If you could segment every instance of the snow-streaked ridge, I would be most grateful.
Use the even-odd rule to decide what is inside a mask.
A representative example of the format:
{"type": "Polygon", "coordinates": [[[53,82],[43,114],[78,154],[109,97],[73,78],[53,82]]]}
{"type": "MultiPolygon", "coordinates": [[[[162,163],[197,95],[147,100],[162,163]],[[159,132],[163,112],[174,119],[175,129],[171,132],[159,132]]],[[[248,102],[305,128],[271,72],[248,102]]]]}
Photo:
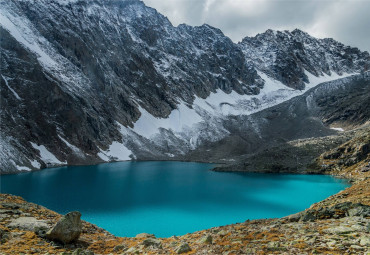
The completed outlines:
{"type": "Polygon", "coordinates": [[[27,49],[36,55],[38,61],[42,67],[57,77],[61,81],[68,85],[69,90],[78,91],[82,93],[84,89],[90,85],[90,81],[85,76],[75,65],[66,58],[59,54],[49,41],[39,34],[39,32],[35,29],[30,20],[22,14],[17,13],[15,10],[14,3],[8,2],[3,4],[0,0],[0,26],[9,32],[11,36],[27,49]]]}
{"type": "Polygon", "coordinates": [[[63,165],[67,163],[68,162],[62,162],[58,159],[57,159],[55,155],[50,152],[44,145],[38,145],[32,142],[30,142],[33,148],[37,149],[38,150],[40,155],[40,159],[46,164],[53,165],[63,165]]]}

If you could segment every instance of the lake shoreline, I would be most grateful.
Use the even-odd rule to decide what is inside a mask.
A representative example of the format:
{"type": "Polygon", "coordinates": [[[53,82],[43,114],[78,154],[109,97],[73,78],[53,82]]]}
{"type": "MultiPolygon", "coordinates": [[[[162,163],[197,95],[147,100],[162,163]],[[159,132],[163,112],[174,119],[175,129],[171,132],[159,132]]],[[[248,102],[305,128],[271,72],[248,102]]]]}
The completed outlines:
{"type": "Polygon", "coordinates": [[[83,232],[78,242],[68,245],[63,245],[45,240],[31,231],[16,229],[10,229],[8,226],[10,219],[24,215],[42,220],[48,220],[50,225],[54,224],[62,216],[37,204],[30,203],[17,196],[0,194],[0,209],[5,217],[0,218],[0,228],[2,236],[2,244],[0,251],[6,254],[35,253],[40,254],[71,254],[79,249],[91,251],[95,254],[140,254],[144,253],[155,254],[177,254],[179,246],[185,243],[192,249],[185,254],[269,254],[273,253],[304,254],[318,253],[343,254],[367,254],[370,244],[370,177],[369,154],[363,147],[369,142],[369,132],[366,131],[350,141],[322,155],[317,159],[317,163],[322,167],[322,173],[352,180],[353,185],[311,206],[302,212],[284,218],[255,220],[212,228],[176,237],[164,238],[155,238],[161,245],[157,247],[143,245],[143,241],[149,237],[143,235],[133,238],[117,237],[102,229],[87,222],[83,222],[83,232]],[[360,158],[352,164],[348,164],[355,154],[360,158]]]}
{"type": "MultiPolygon", "coordinates": [[[[108,253],[119,254],[116,247],[125,247],[126,254],[133,254],[145,252],[152,252],[152,254],[175,254],[177,246],[173,245],[185,242],[189,244],[192,250],[189,254],[201,254],[205,251],[212,251],[217,255],[228,251],[232,254],[238,254],[237,250],[244,250],[244,252],[254,253],[261,250],[267,253],[274,251],[299,252],[310,252],[314,250],[320,252],[329,251],[333,254],[341,254],[342,250],[335,245],[330,247],[308,246],[309,240],[302,241],[307,237],[312,236],[312,232],[325,233],[325,237],[332,241],[341,236],[337,233],[329,233],[324,229],[336,229],[351,222],[357,226],[370,224],[370,217],[356,216],[338,218],[320,218],[304,221],[296,219],[298,214],[302,218],[311,210],[320,211],[324,208],[328,208],[341,203],[353,201],[353,205],[358,202],[358,196],[365,193],[365,197],[369,194],[370,178],[366,178],[350,187],[318,203],[312,205],[309,209],[294,215],[278,219],[267,219],[255,220],[208,229],[177,237],[165,238],[157,238],[162,244],[162,249],[140,245],[146,239],[142,237],[131,238],[117,237],[102,229],[88,222],[83,222],[84,230],[79,242],[68,245],[62,245],[48,241],[35,235],[32,231],[24,231],[9,229],[2,218],[0,228],[11,233],[24,233],[16,240],[10,240],[5,243],[0,250],[9,254],[29,253],[34,248],[35,240],[44,244],[38,248],[41,253],[47,251],[51,254],[58,254],[62,252],[72,252],[79,248],[92,251],[96,254],[104,254],[108,253]],[[212,236],[212,245],[200,242],[205,236],[212,236]],[[295,234],[298,226],[300,234],[295,234]]],[[[1,210],[10,210],[16,215],[17,211],[40,220],[47,219],[53,224],[62,216],[39,205],[24,201],[22,198],[12,195],[0,194],[0,200],[1,210]]],[[[369,237],[368,231],[364,228],[363,230],[356,230],[356,235],[359,243],[369,237]]],[[[357,245],[358,247],[348,247],[352,251],[360,252],[365,250],[366,246],[357,245]]],[[[366,205],[370,207],[370,201],[365,201],[366,205]]],[[[314,236],[318,241],[321,237],[314,236]]]]}

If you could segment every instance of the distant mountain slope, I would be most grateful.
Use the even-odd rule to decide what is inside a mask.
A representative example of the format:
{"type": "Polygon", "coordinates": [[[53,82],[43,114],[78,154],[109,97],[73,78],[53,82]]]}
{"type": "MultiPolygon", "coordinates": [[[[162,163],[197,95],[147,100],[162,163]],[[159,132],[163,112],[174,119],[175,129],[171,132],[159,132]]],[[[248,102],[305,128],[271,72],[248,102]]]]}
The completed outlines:
{"type": "Polygon", "coordinates": [[[280,104],[248,116],[238,116],[229,120],[229,128],[233,128],[232,135],[221,140],[215,145],[209,145],[205,148],[200,147],[191,154],[196,160],[196,155],[202,155],[202,158],[208,160],[223,159],[228,165],[217,170],[222,171],[292,172],[301,173],[307,172],[307,167],[321,154],[352,138],[357,131],[342,132],[357,127],[365,128],[369,126],[370,121],[370,74],[364,74],[321,84],[301,95],[280,104]]]}
{"type": "Polygon", "coordinates": [[[230,131],[222,124],[228,115],[242,115],[249,114],[279,103],[299,94],[322,81],[330,80],[366,70],[370,62],[370,54],[341,44],[331,39],[318,40],[301,31],[285,32],[268,31],[253,38],[245,38],[240,44],[235,44],[219,30],[208,25],[193,27],[186,25],[172,26],[167,18],[138,0],[98,0],[94,1],[80,0],[73,1],[51,0],[13,0],[0,2],[1,98],[0,168],[3,173],[63,164],[89,164],[113,160],[142,159],[168,159],[182,157],[205,143],[216,142],[229,135],[230,131]]]}
{"type": "Polygon", "coordinates": [[[330,38],[320,39],[315,38],[297,28],[291,32],[287,31],[277,31],[269,30],[254,37],[246,37],[239,43],[249,62],[259,70],[265,73],[271,77],[291,87],[298,89],[303,89],[308,79],[308,75],[311,74],[318,76],[325,74],[329,75],[333,73],[341,74],[346,73],[351,73],[356,69],[358,73],[363,70],[370,70],[368,52],[361,52],[359,49],[344,45],[330,38]]]}

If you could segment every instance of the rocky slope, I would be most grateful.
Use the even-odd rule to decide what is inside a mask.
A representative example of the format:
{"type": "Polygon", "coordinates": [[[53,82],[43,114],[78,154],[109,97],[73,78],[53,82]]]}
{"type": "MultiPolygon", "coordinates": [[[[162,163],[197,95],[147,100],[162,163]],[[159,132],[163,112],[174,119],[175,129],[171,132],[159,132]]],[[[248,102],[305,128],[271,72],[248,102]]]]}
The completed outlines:
{"type": "Polygon", "coordinates": [[[336,73],[350,73],[354,66],[363,67],[366,72],[370,67],[366,60],[367,54],[362,52],[357,49],[346,46],[330,38],[322,39],[317,39],[298,29],[291,31],[277,31],[269,30],[254,37],[245,37],[240,44],[248,60],[253,63],[257,70],[264,72],[273,78],[291,87],[299,89],[303,89],[308,79],[306,72],[319,76],[323,73],[327,74],[336,73]]]}
{"type": "Polygon", "coordinates": [[[219,168],[217,170],[250,171],[263,171],[297,172],[304,171],[309,163],[328,149],[334,148],[336,143],[340,143],[350,139],[350,135],[342,135],[338,137],[306,140],[312,138],[338,134],[344,130],[365,125],[370,119],[370,85],[369,77],[365,74],[346,78],[321,84],[301,95],[280,104],[249,115],[230,116],[222,123],[229,134],[215,143],[204,144],[188,154],[188,159],[199,159],[227,163],[227,167],[219,168]],[[328,143],[324,140],[333,140],[333,143],[328,143]],[[298,139],[307,139],[304,141],[295,141],[298,139]],[[270,161],[271,157],[275,160],[270,161]]]}
{"type": "Polygon", "coordinates": [[[181,25],[174,27],[167,18],[138,0],[105,1],[67,0],[14,0],[0,2],[1,98],[0,167],[1,173],[23,171],[64,164],[91,164],[105,161],[139,159],[181,159],[197,148],[206,144],[218,142],[234,133],[226,124],[231,116],[244,116],[287,100],[322,82],[366,71],[370,62],[369,54],[330,39],[316,39],[299,30],[279,32],[268,31],[253,38],[245,38],[240,44],[235,44],[218,29],[207,25],[196,27],[181,25]]]}

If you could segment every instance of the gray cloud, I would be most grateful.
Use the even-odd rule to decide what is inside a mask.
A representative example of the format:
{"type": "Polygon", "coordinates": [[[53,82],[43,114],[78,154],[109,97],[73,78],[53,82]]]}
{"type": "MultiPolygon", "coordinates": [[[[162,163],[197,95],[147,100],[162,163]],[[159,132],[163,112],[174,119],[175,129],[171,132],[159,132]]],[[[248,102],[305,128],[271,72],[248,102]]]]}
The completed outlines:
{"type": "Polygon", "coordinates": [[[246,36],[253,36],[270,28],[277,30],[290,30],[299,28],[318,38],[331,37],[345,44],[358,47],[362,50],[370,51],[370,0],[142,0],[149,6],[154,8],[167,17],[176,26],[182,23],[196,26],[206,23],[211,25],[220,29],[235,42],[239,41],[246,36]]]}

